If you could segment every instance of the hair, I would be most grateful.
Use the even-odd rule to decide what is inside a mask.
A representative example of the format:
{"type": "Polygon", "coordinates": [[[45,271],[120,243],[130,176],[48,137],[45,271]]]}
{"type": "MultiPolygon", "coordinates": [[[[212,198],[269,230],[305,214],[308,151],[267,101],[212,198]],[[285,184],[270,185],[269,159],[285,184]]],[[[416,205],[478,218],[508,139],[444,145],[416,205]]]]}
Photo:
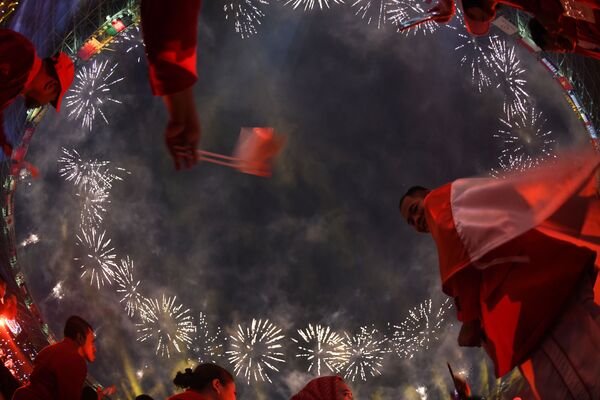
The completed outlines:
{"type": "Polygon", "coordinates": [[[490,6],[490,0],[462,0],[462,3],[463,11],[465,11],[470,8],[479,8],[483,10],[488,10],[493,7],[490,6]]]}
{"type": "Polygon", "coordinates": [[[136,397],[135,400],[155,400],[152,397],[146,394],[141,394],[136,397]]]}
{"type": "Polygon", "coordinates": [[[72,339],[76,341],[83,339],[87,336],[88,331],[94,331],[91,325],[81,317],[75,315],[71,315],[67,320],[65,324],[64,331],[64,337],[72,339]]]}
{"type": "Polygon", "coordinates": [[[177,373],[173,381],[176,386],[185,389],[190,389],[196,391],[202,391],[209,387],[214,379],[218,379],[223,385],[234,381],[233,376],[225,369],[213,363],[205,363],[203,364],[199,364],[194,370],[187,368],[184,373],[180,372],[177,373]]]}
{"type": "Polygon", "coordinates": [[[93,388],[89,386],[85,385],[82,391],[81,400],[98,400],[98,395],[97,391],[93,388]]]}
{"type": "Polygon", "coordinates": [[[416,194],[423,193],[427,193],[431,190],[430,189],[420,186],[411,186],[400,199],[398,205],[399,209],[400,209],[405,198],[409,196],[413,196],[416,194]]]}

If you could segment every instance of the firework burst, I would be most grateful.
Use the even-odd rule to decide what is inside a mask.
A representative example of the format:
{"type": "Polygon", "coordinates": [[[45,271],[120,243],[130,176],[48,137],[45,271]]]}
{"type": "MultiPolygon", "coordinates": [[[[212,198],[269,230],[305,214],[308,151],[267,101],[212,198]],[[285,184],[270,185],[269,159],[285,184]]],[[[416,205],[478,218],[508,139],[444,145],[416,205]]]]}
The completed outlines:
{"type": "Polygon", "coordinates": [[[134,266],[133,259],[132,261],[127,255],[126,258],[121,260],[121,262],[115,270],[114,278],[116,285],[116,292],[120,294],[121,298],[120,302],[125,304],[125,310],[130,317],[133,317],[140,308],[142,304],[143,298],[139,290],[140,280],[134,280],[133,272],[134,266]]]}
{"type": "MultiPolygon", "coordinates": [[[[387,19],[394,24],[399,24],[411,18],[424,15],[426,12],[423,6],[424,3],[418,0],[391,0],[387,8],[387,19]]],[[[441,24],[433,21],[427,21],[412,28],[402,31],[407,37],[411,34],[414,36],[418,34],[427,35],[435,32],[440,28],[441,24]]]]}
{"type": "Polygon", "coordinates": [[[344,378],[354,381],[359,378],[365,382],[369,376],[373,377],[381,374],[381,369],[383,365],[383,358],[389,351],[387,344],[387,340],[375,327],[361,327],[359,333],[353,336],[345,334],[344,342],[347,353],[347,362],[343,365],[344,374],[344,378]]]}
{"type": "Polygon", "coordinates": [[[526,81],[522,76],[525,71],[520,65],[520,60],[517,59],[515,47],[507,45],[506,41],[496,38],[490,38],[490,43],[489,48],[491,52],[490,58],[494,66],[498,81],[496,88],[501,89],[504,96],[503,109],[504,113],[510,117],[525,112],[525,108],[529,95],[525,90],[526,81]]]}
{"type": "Polygon", "coordinates": [[[431,345],[439,340],[438,336],[444,326],[445,317],[447,312],[451,306],[450,299],[446,298],[439,307],[433,307],[433,301],[429,299],[410,310],[406,319],[398,325],[392,325],[393,332],[390,338],[391,347],[396,354],[403,358],[412,358],[416,352],[423,349],[427,350],[431,345]]]}
{"type": "Polygon", "coordinates": [[[306,11],[313,10],[317,6],[322,10],[325,8],[330,8],[331,5],[335,5],[344,4],[344,0],[283,0],[285,6],[290,5],[295,9],[301,7],[306,11]]]}
{"type": "Polygon", "coordinates": [[[494,35],[484,37],[480,37],[469,34],[466,30],[460,10],[457,9],[457,19],[459,22],[458,34],[459,42],[455,49],[460,56],[460,65],[470,70],[471,80],[480,93],[486,88],[492,86],[492,80],[495,74],[494,67],[489,51],[489,47],[493,41],[497,41],[498,37],[494,35]]]}
{"type": "Polygon", "coordinates": [[[81,212],[80,214],[81,226],[88,228],[97,228],[103,220],[103,216],[107,212],[106,205],[110,203],[109,197],[109,193],[102,189],[95,187],[83,192],[78,193],[75,195],[81,198],[81,212]]]}
{"type": "Polygon", "coordinates": [[[279,372],[277,365],[285,362],[283,352],[282,354],[284,336],[282,330],[268,320],[257,320],[253,319],[251,324],[248,326],[239,325],[235,334],[230,336],[231,342],[230,343],[231,350],[227,351],[229,361],[234,367],[235,374],[239,376],[244,376],[248,383],[252,381],[265,381],[272,382],[269,376],[269,371],[279,372]]]}
{"type": "Polygon", "coordinates": [[[93,227],[89,229],[82,229],[80,234],[76,235],[76,244],[83,249],[85,255],[74,259],[80,263],[81,275],[81,279],[89,279],[90,285],[96,284],[98,289],[106,284],[111,284],[114,276],[114,270],[117,266],[114,260],[116,256],[114,252],[114,247],[111,247],[111,239],[105,238],[105,230],[101,234],[93,227]]]}
{"type": "Polygon", "coordinates": [[[136,24],[134,27],[129,27],[125,32],[121,32],[117,38],[112,43],[122,45],[125,47],[125,53],[131,53],[137,55],[137,62],[138,64],[141,60],[144,52],[145,46],[139,25],[136,24]]]}
{"type": "Polygon", "coordinates": [[[296,343],[299,352],[295,357],[304,358],[309,362],[308,372],[320,376],[322,368],[327,369],[332,372],[338,372],[340,365],[347,363],[348,353],[345,348],[344,337],[333,331],[329,327],[309,324],[307,328],[297,330],[299,338],[292,338],[292,341],[296,343]]]}
{"type": "Polygon", "coordinates": [[[91,66],[84,66],[76,73],[74,83],[69,90],[69,95],[65,96],[67,110],[69,110],[68,117],[75,119],[80,119],[83,127],[91,130],[95,119],[98,114],[102,117],[107,125],[109,122],[102,108],[105,104],[109,102],[121,104],[121,101],[114,99],[111,93],[112,86],[124,79],[123,77],[115,77],[115,71],[118,64],[110,65],[108,60],[99,62],[95,59],[91,66]]]}
{"type": "Polygon", "coordinates": [[[257,26],[261,25],[261,20],[266,15],[262,8],[269,5],[268,0],[226,0],[223,7],[225,14],[225,19],[233,22],[235,31],[244,39],[249,37],[257,33],[257,26]]]}
{"type": "Polygon", "coordinates": [[[90,188],[98,188],[99,177],[99,174],[102,169],[108,165],[107,161],[100,162],[95,160],[83,160],[79,153],[75,149],[69,150],[62,147],[62,156],[58,158],[59,168],[59,175],[65,179],[65,181],[73,183],[75,186],[84,191],[90,188]]]}
{"type": "Polygon", "coordinates": [[[387,15],[390,4],[390,0],[352,0],[351,7],[355,10],[355,14],[368,24],[377,22],[377,28],[381,29],[388,20],[387,15]]]}
{"type": "Polygon", "coordinates": [[[180,353],[191,345],[196,330],[189,309],[183,309],[183,305],[176,303],[176,296],[172,297],[167,297],[163,294],[161,302],[159,299],[144,299],[139,309],[139,313],[141,321],[137,326],[138,341],[143,342],[152,342],[155,347],[155,354],[169,358],[173,351],[180,353]]]}
{"type": "Polygon", "coordinates": [[[218,340],[221,336],[221,328],[218,326],[214,335],[209,328],[205,313],[200,312],[198,321],[196,325],[196,334],[194,343],[192,347],[192,352],[194,353],[196,360],[200,363],[215,362],[218,355],[222,354],[223,344],[218,340]]]}

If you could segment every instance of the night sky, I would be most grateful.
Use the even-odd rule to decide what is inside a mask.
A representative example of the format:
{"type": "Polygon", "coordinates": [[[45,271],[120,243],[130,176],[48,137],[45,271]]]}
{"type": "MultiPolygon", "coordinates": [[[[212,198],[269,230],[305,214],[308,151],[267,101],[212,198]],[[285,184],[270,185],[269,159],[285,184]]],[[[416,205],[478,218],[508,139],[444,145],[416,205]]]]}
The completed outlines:
{"type": "MultiPolygon", "coordinates": [[[[237,324],[265,317],[283,329],[286,364],[271,374],[273,384],[237,382],[241,399],[287,399],[308,381],[307,362],[296,358],[295,332],[310,323],[326,324],[336,331],[353,334],[367,324],[387,333],[388,323],[397,324],[406,318],[408,310],[431,297],[437,306],[446,298],[441,294],[435,246],[429,236],[413,234],[396,211],[399,198],[413,183],[434,187],[463,176],[488,175],[504,145],[492,135],[501,127],[502,93],[489,89],[480,95],[470,81],[470,69],[460,64],[458,29],[443,28],[431,35],[404,37],[389,26],[381,30],[360,20],[346,5],[307,13],[272,4],[257,36],[242,40],[224,18],[221,3],[205,2],[200,20],[198,68],[199,76],[195,91],[202,128],[202,149],[230,154],[242,126],[272,126],[288,140],[269,180],[204,163],[189,171],[175,172],[162,138],[166,112],[159,98],[152,97],[140,49],[126,53],[126,44],[115,46],[95,58],[118,63],[115,74],[126,79],[112,86],[111,96],[123,103],[102,106],[110,124],[97,117],[91,132],[67,117],[67,108],[59,115],[50,110],[37,130],[27,158],[42,171],[40,178],[23,182],[17,190],[16,211],[17,239],[22,240],[31,232],[40,235],[40,242],[21,249],[20,258],[35,298],[52,330],[59,336],[66,317],[77,313],[93,323],[98,337],[98,359],[89,372],[104,385],[116,384],[122,399],[141,390],[162,399],[176,390],[170,382],[175,372],[195,363],[185,361],[192,353],[173,354],[169,360],[154,355],[153,344],[136,342],[136,320],[128,317],[114,287],[94,288],[79,277],[80,248],[75,245],[81,210],[75,187],[58,175],[61,148],[76,149],[84,159],[106,160],[131,172],[113,186],[102,229],[111,239],[118,259],[130,256],[144,297],[174,296],[196,319],[201,311],[208,316],[209,326],[232,334],[237,324]],[[65,288],[62,300],[51,295],[58,281],[65,288]],[[136,380],[138,369],[145,374],[136,380]]],[[[419,398],[414,388],[425,385],[430,399],[441,398],[449,389],[445,361],[467,371],[478,391],[493,383],[493,371],[483,350],[458,348],[454,310],[450,310],[438,341],[408,360],[386,355],[381,376],[351,383],[356,399],[419,398]]],[[[517,49],[532,102],[543,112],[558,147],[585,141],[587,135],[550,75],[524,48],[517,49]]],[[[219,363],[233,370],[225,357],[216,358],[219,363]]]]}

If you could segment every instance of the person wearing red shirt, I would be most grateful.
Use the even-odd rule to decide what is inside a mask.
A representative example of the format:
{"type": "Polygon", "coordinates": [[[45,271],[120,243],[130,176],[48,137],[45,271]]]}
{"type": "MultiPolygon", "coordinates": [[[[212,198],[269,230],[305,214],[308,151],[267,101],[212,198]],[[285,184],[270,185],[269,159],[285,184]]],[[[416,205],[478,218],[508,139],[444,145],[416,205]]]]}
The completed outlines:
{"type": "Polygon", "coordinates": [[[64,330],[64,339],[60,342],[48,346],[40,351],[35,360],[29,383],[17,390],[13,396],[13,400],[80,400],[83,392],[84,383],[87,375],[87,367],[86,362],[94,362],[96,356],[95,337],[91,325],[80,317],[72,316],[67,319],[64,330]]]}
{"type": "Polygon", "coordinates": [[[433,190],[414,186],[401,198],[399,206],[401,215],[416,231],[431,234],[437,247],[443,292],[454,298],[458,317],[462,324],[458,340],[460,346],[483,346],[494,363],[496,376],[501,377],[516,367],[520,368],[537,399],[597,399],[600,395],[600,286],[596,279],[600,262],[597,257],[600,246],[600,202],[595,175],[600,169],[600,157],[596,154],[577,153],[553,164],[502,179],[482,178],[458,180],[433,190]]]}
{"type": "Polygon", "coordinates": [[[7,156],[11,155],[12,147],[6,137],[3,124],[3,114],[6,107],[10,105],[16,97],[21,95],[25,97],[25,103],[28,108],[43,106],[50,103],[59,111],[63,96],[73,81],[74,73],[74,65],[70,58],[64,53],[59,53],[52,57],[41,59],[37,56],[34,46],[27,38],[17,32],[7,29],[0,29],[0,145],[7,156]]]}
{"type": "Polygon", "coordinates": [[[193,86],[197,79],[196,63],[197,57],[197,34],[198,16],[202,0],[187,0],[174,7],[171,2],[163,0],[143,0],[141,4],[141,22],[149,69],[149,78],[153,94],[162,97],[170,117],[165,130],[165,141],[177,169],[184,167],[189,168],[196,163],[196,148],[200,139],[200,125],[193,93],[193,86]]]}
{"type": "Polygon", "coordinates": [[[353,393],[341,377],[337,376],[325,376],[313,379],[299,392],[290,399],[293,400],[353,400],[353,393]]]}
{"type": "Polygon", "coordinates": [[[179,371],[173,381],[176,386],[186,390],[182,393],[176,394],[168,398],[168,400],[236,400],[236,386],[232,375],[225,369],[215,364],[210,363],[198,364],[194,370],[188,368],[183,373],[179,371]]]}

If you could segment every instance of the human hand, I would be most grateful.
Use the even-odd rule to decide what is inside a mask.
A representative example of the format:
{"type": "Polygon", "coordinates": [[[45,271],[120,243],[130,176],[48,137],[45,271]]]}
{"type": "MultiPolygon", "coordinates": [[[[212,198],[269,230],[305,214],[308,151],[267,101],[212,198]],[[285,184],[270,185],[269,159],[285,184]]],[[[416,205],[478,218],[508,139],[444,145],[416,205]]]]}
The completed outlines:
{"type": "Polygon", "coordinates": [[[101,399],[105,396],[110,396],[116,393],[117,390],[115,385],[113,385],[106,388],[99,387],[97,388],[98,398],[101,399]]]}
{"type": "Polygon", "coordinates": [[[196,149],[200,139],[200,122],[196,110],[192,86],[184,91],[163,97],[166,106],[169,113],[169,119],[165,131],[165,142],[173,160],[177,171],[183,167],[189,168],[196,164],[197,160],[196,153],[196,149]]]}
{"type": "Polygon", "coordinates": [[[439,0],[436,4],[427,11],[429,13],[433,15],[433,20],[439,23],[447,23],[452,17],[455,13],[456,6],[455,5],[454,0],[439,0]]]}
{"type": "Polygon", "coordinates": [[[464,322],[459,333],[458,342],[459,346],[466,347],[480,347],[483,337],[483,332],[481,328],[479,320],[472,320],[474,321],[464,322]]]}

